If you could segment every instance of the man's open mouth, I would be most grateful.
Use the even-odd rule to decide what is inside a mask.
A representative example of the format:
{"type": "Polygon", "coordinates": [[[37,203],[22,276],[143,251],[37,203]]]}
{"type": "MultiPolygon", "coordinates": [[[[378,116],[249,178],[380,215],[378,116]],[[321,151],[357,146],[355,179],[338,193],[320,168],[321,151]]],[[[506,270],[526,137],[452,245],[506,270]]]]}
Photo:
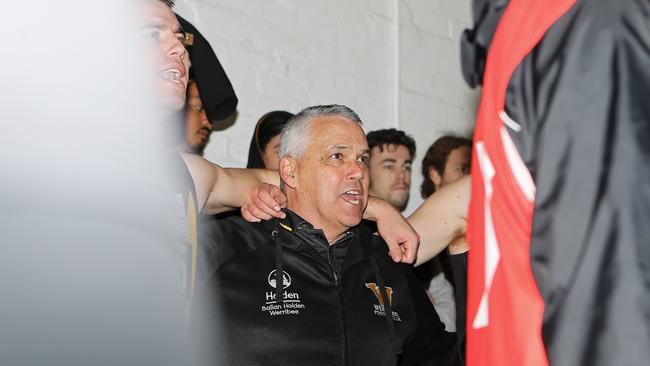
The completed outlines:
{"type": "Polygon", "coordinates": [[[342,198],[347,202],[354,205],[359,205],[361,202],[361,195],[360,191],[356,190],[348,190],[341,195],[342,198]]]}
{"type": "Polygon", "coordinates": [[[179,70],[173,69],[167,69],[167,70],[160,72],[159,75],[162,79],[167,80],[178,83],[181,83],[181,73],[179,70]]]}

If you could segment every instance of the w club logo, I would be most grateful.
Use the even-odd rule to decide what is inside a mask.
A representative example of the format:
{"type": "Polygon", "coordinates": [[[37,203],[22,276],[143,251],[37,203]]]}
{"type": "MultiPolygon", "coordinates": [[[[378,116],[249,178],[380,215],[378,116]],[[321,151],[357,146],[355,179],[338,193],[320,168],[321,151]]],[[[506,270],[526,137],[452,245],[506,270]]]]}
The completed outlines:
{"type": "MultiPolygon", "coordinates": [[[[365,286],[371,290],[377,299],[380,305],[384,307],[384,301],[379,286],[375,283],[366,283],[365,286]]],[[[392,305],[392,293],[393,291],[391,287],[385,287],[386,293],[386,297],[387,297],[390,304],[392,305]]]]}

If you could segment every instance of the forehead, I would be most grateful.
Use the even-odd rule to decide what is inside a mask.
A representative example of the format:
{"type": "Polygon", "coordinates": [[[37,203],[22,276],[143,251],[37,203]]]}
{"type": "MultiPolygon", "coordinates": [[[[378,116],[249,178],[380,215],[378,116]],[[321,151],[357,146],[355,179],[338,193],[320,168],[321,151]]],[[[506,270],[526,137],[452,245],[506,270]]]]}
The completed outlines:
{"type": "Polygon", "coordinates": [[[141,0],[137,1],[140,5],[145,24],[146,23],[158,23],[169,27],[174,30],[180,27],[180,24],[177,19],[171,8],[162,2],[155,0],[141,0]]]}
{"type": "Polygon", "coordinates": [[[457,148],[452,150],[451,151],[448,157],[447,161],[460,162],[469,161],[471,149],[467,146],[461,146],[457,148]]]}
{"type": "Polygon", "coordinates": [[[377,146],[373,147],[371,151],[371,160],[382,160],[390,158],[399,161],[409,161],[413,159],[407,147],[403,145],[389,144],[383,144],[385,145],[377,146]]]}
{"type": "Polygon", "coordinates": [[[339,116],[323,116],[315,118],[311,123],[310,136],[310,142],[309,147],[318,148],[319,150],[326,149],[332,146],[340,145],[344,145],[348,147],[352,147],[358,150],[368,150],[365,134],[361,126],[355,122],[339,116]]]}

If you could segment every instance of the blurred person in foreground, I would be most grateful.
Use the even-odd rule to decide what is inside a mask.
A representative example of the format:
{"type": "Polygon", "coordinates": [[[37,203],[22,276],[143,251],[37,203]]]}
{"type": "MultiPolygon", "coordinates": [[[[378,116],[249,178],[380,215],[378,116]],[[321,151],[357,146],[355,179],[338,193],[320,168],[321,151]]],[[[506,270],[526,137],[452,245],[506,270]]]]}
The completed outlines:
{"type": "Polygon", "coordinates": [[[472,183],[468,238],[471,249],[469,259],[467,360],[470,365],[645,365],[650,357],[650,232],[648,224],[650,216],[650,67],[650,2],[641,0],[522,0],[516,1],[472,0],[474,27],[463,32],[462,69],[469,86],[483,85],[473,142],[472,183]]]}

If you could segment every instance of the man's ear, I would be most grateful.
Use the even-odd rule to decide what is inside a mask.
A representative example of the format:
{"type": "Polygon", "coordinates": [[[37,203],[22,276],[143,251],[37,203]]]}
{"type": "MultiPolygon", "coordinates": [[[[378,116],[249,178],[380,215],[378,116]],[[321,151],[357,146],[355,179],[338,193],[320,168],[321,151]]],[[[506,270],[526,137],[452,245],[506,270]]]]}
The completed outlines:
{"type": "Polygon", "coordinates": [[[432,180],[436,189],[437,190],[440,186],[442,179],[441,175],[440,175],[434,167],[430,167],[428,171],[429,178],[432,180]]]}
{"type": "Polygon", "coordinates": [[[279,170],[280,178],[288,188],[296,188],[297,182],[297,161],[293,157],[289,156],[285,156],[280,159],[279,166],[279,170]]]}

